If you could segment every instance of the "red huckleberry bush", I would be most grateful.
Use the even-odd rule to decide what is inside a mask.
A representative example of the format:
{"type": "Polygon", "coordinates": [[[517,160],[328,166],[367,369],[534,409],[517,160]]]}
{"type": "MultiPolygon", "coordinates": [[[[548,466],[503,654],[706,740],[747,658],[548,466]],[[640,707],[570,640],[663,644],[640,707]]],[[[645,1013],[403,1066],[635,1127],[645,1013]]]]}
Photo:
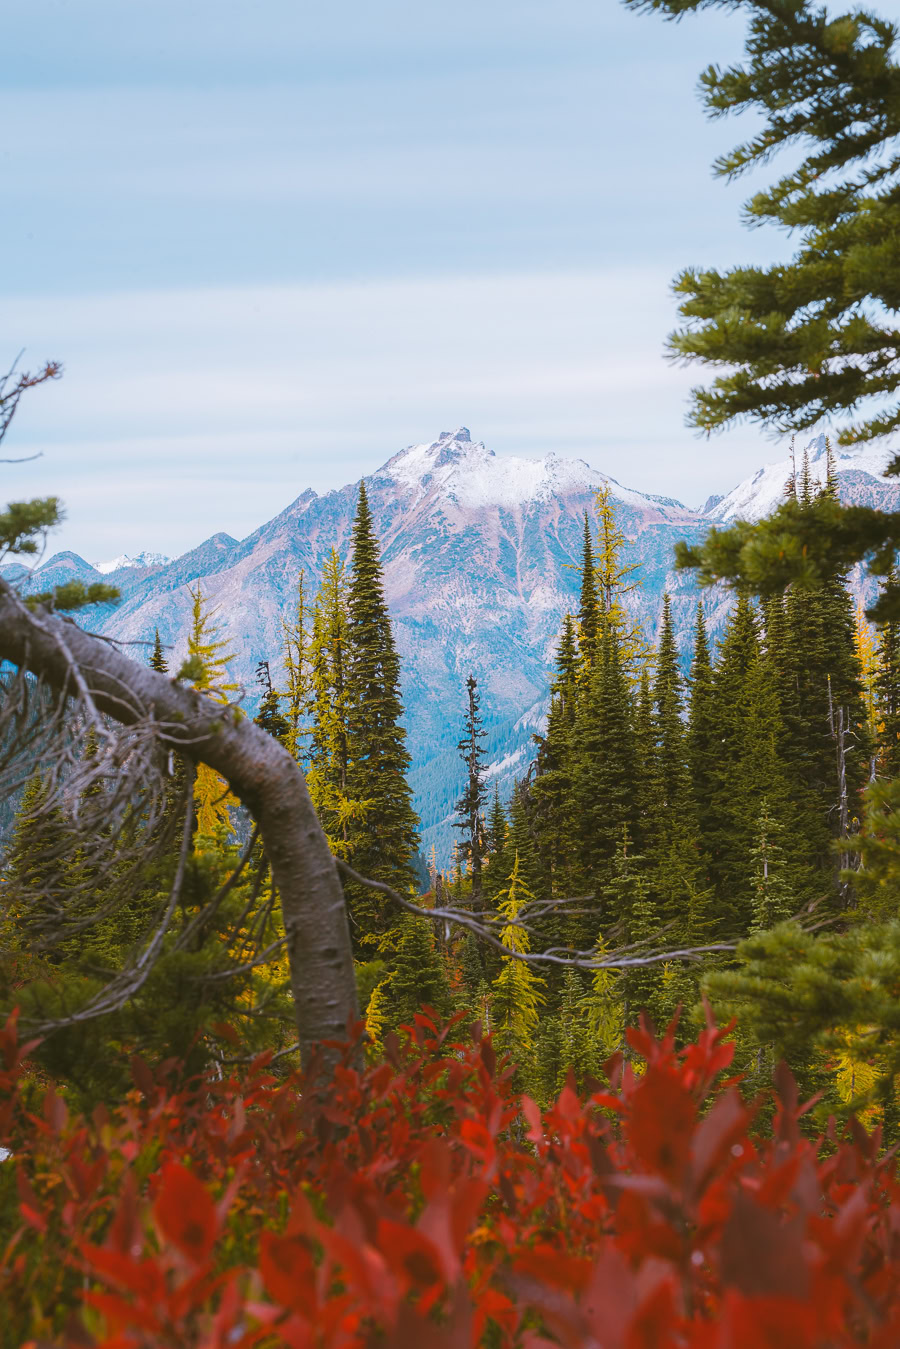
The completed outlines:
{"type": "Polygon", "coordinates": [[[511,1066],[496,1062],[490,1040],[420,1014],[405,1046],[389,1041],[386,1061],[359,1072],[350,1052],[326,1091],[299,1077],[279,1081],[262,1058],[239,1074],[174,1088],[136,1061],[134,1090],[121,1108],[75,1119],[51,1087],[38,1110],[28,1109],[36,1090],[12,1019],[0,1034],[0,1139],[11,1155],[0,1164],[0,1345],[105,1349],[457,1349],[758,1349],[900,1345],[900,1197],[893,1158],[880,1155],[879,1136],[852,1122],[845,1136],[803,1137],[794,1080],[784,1068],[777,1073],[774,1123],[760,1131],[728,1072],[733,1051],[726,1032],[711,1024],[685,1049],[643,1027],[628,1034],[634,1061],[610,1060],[608,1087],[581,1098],[568,1086],[546,1112],[515,1090],[511,1066]]]}

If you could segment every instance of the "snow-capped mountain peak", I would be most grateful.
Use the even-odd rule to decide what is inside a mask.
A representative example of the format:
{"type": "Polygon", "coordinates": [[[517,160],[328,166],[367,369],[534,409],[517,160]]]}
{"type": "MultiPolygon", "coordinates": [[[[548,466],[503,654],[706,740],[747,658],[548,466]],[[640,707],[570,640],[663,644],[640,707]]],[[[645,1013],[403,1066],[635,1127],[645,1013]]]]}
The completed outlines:
{"type": "Polygon", "coordinates": [[[108,575],[119,570],[136,567],[147,568],[167,565],[171,559],[160,553],[145,550],[133,557],[127,554],[122,554],[111,560],[92,564],[95,570],[103,575],[108,575]]]}
{"type": "MultiPolygon", "coordinates": [[[[767,516],[781,504],[795,464],[798,477],[802,470],[804,450],[797,446],[794,462],[789,454],[779,460],[765,465],[722,498],[711,497],[700,514],[712,524],[727,524],[737,520],[756,522],[767,516]]],[[[857,475],[865,475],[874,480],[872,486],[882,490],[890,487],[883,477],[884,470],[896,451],[883,445],[866,444],[848,448],[831,445],[840,491],[843,478],[849,484],[848,474],[854,475],[854,485],[858,488],[861,482],[857,475]]],[[[827,457],[826,435],[820,434],[808,442],[805,452],[808,457],[811,480],[815,486],[823,485],[826,477],[827,457]]]]}
{"type": "Polygon", "coordinates": [[[497,455],[480,441],[474,441],[465,426],[443,433],[433,442],[409,446],[392,457],[373,477],[391,482],[412,504],[441,497],[463,511],[475,511],[492,507],[509,510],[545,503],[572,493],[591,493],[608,484],[616,501],[643,510],[650,508],[664,516],[689,514],[680,502],[624,488],[614,479],[580,459],[569,458],[552,451],[541,457],[497,455]]]}

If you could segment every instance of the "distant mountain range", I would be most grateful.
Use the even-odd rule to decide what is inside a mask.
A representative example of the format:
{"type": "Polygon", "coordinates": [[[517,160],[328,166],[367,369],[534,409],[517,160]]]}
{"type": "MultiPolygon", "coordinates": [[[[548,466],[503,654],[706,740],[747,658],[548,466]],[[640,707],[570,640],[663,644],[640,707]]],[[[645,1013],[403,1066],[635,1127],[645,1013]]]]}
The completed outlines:
{"type": "MultiPolygon", "coordinates": [[[[791,470],[790,458],[761,469],[728,494],[695,511],[670,498],[632,491],[584,462],[551,454],[537,459],[496,456],[463,427],[402,451],[366,479],[374,522],[382,544],[386,589],[401,658],[414,791],[423,826],[423,846],[447,860],[452,832],[449,819],[464,776],[454,748],[461,732],[464,681],[471,671],[478,678],[488,734],[489,778],[507,796],[514,778],[525,771],[546,707],[554,644],[564,614],[577,603],[583,520],[600,485],[609,484],[627,540],[627,560],[640,563],[643,585],[628,600],[651,639],[655,635],[663,590],[669,590],[681,648],[687,653],[697,594],[692,579],[671,569],[675,541],[699,542],[712,524],[763,517],[778,503],[791,470]]],[[[191,604],[188,587],[198,582],[220,612],[236,658],[231,668],[246,687],[248,706],[256,702],[255,666],[263,658],[278,666],[282,618],[290,616],[299,570],[315,585],[330,547],[347,555],[358,483],[319,496],[310,489],[243,541],[218,533],[179,559],[146,552],[93,566],[70,551],[56,554],[32,572],[13,564],[3,572],[27,589],[45,590],[68,579],[111,579],[123,594],[118,607],[98,606],[87,619],[93,629],[129,642],[151,642],[157,627],[175,665],[183,658],[191,604]]],[[[880,476],[892,452],[867,448],[837,457],[839,489],[843,499],[900,510],[900,482],[880,476]]],[[[710,633],[720,633],[731,603],[728,594],[712,590],[705,598],[710,633]]],[[[817,437],[808,447],[813,476],[824,477],[825,437],[817,437]]]]}

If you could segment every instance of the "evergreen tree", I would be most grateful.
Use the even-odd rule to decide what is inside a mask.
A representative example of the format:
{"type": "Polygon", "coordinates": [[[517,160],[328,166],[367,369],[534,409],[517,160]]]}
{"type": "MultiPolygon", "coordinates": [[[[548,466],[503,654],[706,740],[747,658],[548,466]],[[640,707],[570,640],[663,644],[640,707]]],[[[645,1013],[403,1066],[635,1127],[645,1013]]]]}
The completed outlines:
{"type": "Polygon", "coordinates": [[[645,661],[641,669],[634,711],[634,731],[635,765],[634,796],[636,807],[636,820],[633,838],[635,845],[640,849],[647,845],[651,839],[657,818],[655,783],[657,779],[655,722],[651,684],[651,661],[645,661]]]}
{"type": "Polygon", "coordinates": [[[480,910],[483,904],[482,872],[486,849],[486,841],[483,816],[485,793],[483,773],[483,749],[481,743],[485,736],[480,710],[480,701],[474,676],[470,675],[466,683],[467,699],[464,734],[457,747],[467,770],[466,785],[462,796],[456,805],[456,812],[460,819],[454,822],[454,827],[462,831],[461,856],[468,863],[471,873],[471,899],[474,910],[480,910]]]}
{"type": "MultiPolygon", "coordinates": [[[[410,761],[402,719],[403,711],[399,689],[399,664],[384,595],[379,552],[364,483],[361,483],[353,534],[352,578],[349,590],[349,663],[347,675],[348,711],[348,785],[353,799],[372,803],[350,823],[350,863],[363,875],[405,889],[414,879],[412,859],[418,847],[417,818],[411,806],[411,793],[406,777],[410,761]]],[[[384,901],[373,891],[356,885],[348,889],[357,940],[385,929],[384,901]]]]}
{"type": "Polygon", "coordinates": [[[351,820],[366,809],[369,803],[352,799],[349,789],[349,695],[348,691],[349,621],[345,567],[336,550],[332,549],[323,566],[320,588],[314,607],[309,653],[312,723],[308,753],[307,780],[312,800],[332,848],[344,857],[348,856],[351,820]]]}
{"type": "MultiPolygon", "coordinates": [[[[226,704],[230,693],[238,691],[239,685],[229,681],[228,666],[236,654],[228,650],[228,641],[221,636],[221,624],[217,623],[218,608],[211,608],[198,582],[196,589],[190,591],[192,602],[191,625],[188,636],[188,657],[183,668],[195,688],[214,700],[226,704]]],[[[213,836],[221,829],[230,834],[232,826],[230,810],[239,804],[224,779],[205,763],[199,763],[194,780],[194,796],[197,833],[213,836]]]]}
{"type": "Polygon", "coordinates": [[[545,735],[539,739],[532,790],[535,835],[553,893],[563,897],[573,893],[573,863],[578,826],[573,791],[573,746],[579,686],[577,678],[578,660],[574,623],[571,615],[566,614],[556,658],[556,675],[552,688],[545,735]]]}
{"type": "Polygon", "coordinates": [[[51,787],[37,771],[26,783],[5,853],[3,876],[7,893],[3,945],[13,951],[26,949],[31,942],[41,942],[54,934],[65,911],[62,877],[72,850],[73,838],[70,822],[60,804],[51,804],[51,787]]]}
{"type": "Polygon", "coordinates": [[[877,636],[867,621],[862,603],[857,602],[855,618],[855,648],[859,669],[863,704],[865,712],[867,737],[871,752],[869,763],[869,782],[874,781],[877,773],[877,752],[880,736],[880,725],[877,690],[880,667],[877,636]]]}
{"type": "MultiPolygon", "coordinates": [[[[501,1049],[510,1053],[519,1064],[530,1055],[540,1016],[540,1008],[544,1005],[543,980],[528,964],[511,956],[503,956],[501,970],[494,982],[493,1010],[496,1042],[501,1049]]],[[[509,951],[527,954],[531,948],[528,934],[518,921],[522,910],[534,896],[521,879],[518,857],[515,857],[507,888],[498,896],[497,909],[507,921],[500,933],[500,940],[509,951]]]]}
{"type": "Polygon", "coordinates": [[[578,635],[581,659],[584,666],[589,669],[593,665],[598,640],[601,608],[598,592],[590,525],[587,513],[585,513],[584,520],[580,600],[578,618],[578,635]]]}
{"type": "Polygon", "coordinates": [[[191,624],[188,636],[188,656],[182,671],[195,688],[224,703],[228,702],[228,694],[238,691],[240,685],[228,681],[229,675],[227,667],[235,657],[235,652],[228,652],[228,642],[219,636],[222,625],[216,621],[219,612],[217,607],[211,607],[198,581],[196,588],[189,591],[192,599],[191,624]]]}
{"type": "Polygon", "coordinates": [[[268,661],[262,660],[257,665],[257,682],[261,685],[263,692],[255,723],[272,735],[283,744],[287,744],[292,730],[291,723],[281,710],[281,696],[273,686],[270,669],[268,661]]]}
{"type": "MultiPolygon", "coordinates": [[[[745,208],[748,221],[802,234],[793,257],[766,268],[739,266],[727,271],[687,268],[676,281],[686,325],[669,338],[670,352],[682,359],[703,361],[720,371],[709,388],[694,388],[691,423],[706,432],[751,417],[778,431],[806,429],[839,410],[855,413],[868,404],[868,417],[841,432],[842,444],[882,435],[900,424],[895,392],[898,230],[895,141],[900,129],[896,26],[859,9],[839,15],[804,0],[788,3],[749,0],[740,7],[750,18],[745,60],[733,67],[710,64],[700,81],[705,105],[712,114],[754,112],[754,134],[714,164],[717,175],[731,179],[757,166],[771,163],[778,150],[790,147],[792,161],[774,185],[756,190],[745,208]]],[[[633,9],[652,9],[670,18],[710,7],[706,0],[626,0],[633,9]]],[[[733,0],[712,0],[717,8],[734,10],[733,0]]]]}
{"type": "Polygon", "coordinates": [[[793,586],[787,595],[785,643],[780,660],[782,667],[780,684],[783,691],[781,756],[790,773],[796,822],[795,839],[806,848],[811,888],[833,885],[835,879],[834,840],[846,834],[860,794],[869,777],[870,746],[856,644],[853,603],[842,577],[838,576],[811,590],[793,586]]]}
{"type": "MultiPolygon", "coordinates": [[[[628,831],[624,829],[617,842],[616,853],[603,894],[602,918],[605,932],[613,931],[619,936],[621,944],[639,948],[628,953],[633,956],[642,954],[642,947],[658,936],[661,924],[656,902],[647,885],[645,859],[633,852],[628,831]]],[[[659,964],[627,966],[620,979],[625,1025],[635,1025],[642,1010],[654,1017],[657,1009],[661,969],[659,964]]]]}
{"type": "Polygon", "coordinates": [[[790,918],[795,906],[793,892],[787,877],[784,851],[779,842],[779,837],[783,832],[783,825],[769,813],[768,799],[764,796],[760,804],[757,840],[750,853],[754,865],[753,888],[753,913],[750,932],[766,930],[790,918]]]}
{"type": "Polygon", "coordinates": [[[564,970],[561,985],[558,1015],[560,1023],[559,1050],[556,1067],[555,1093],[561,1091],[570,1074],[574,1074],[576,1085],[581,1089],[587,1075],[593,1073],[598,1064],[598,1057],[585,1013],[585,980],[578,970],[570,967],[564,970]]]}
{"type": "Polygon", "coordinates": [[[672,623],[670,598],[667,592],[664,597],[654,688],[656,750],[654,767],[658,787],[659,809],[667,816],[684,809],[687,792],[685,730],[682,718],[683,683],[672,623]]]}
{"type": "Polygon", "coordinates": [[[395,1025],[412,1023],[414,1016],[426,1005],[433,1007],[441,1015],[447,1015],[450,1009],[450,993],[445,963],[437,947],[432,923],[407,912],[400,920],[398,945],[390,963],[391,970],[387,993],[391,1021],[395,1025]]]}
{"type": "Polygon", "coordinates": [[[499,789],[496,785],[487,828],[488,856],[483,877],[483,890],[486,903],[490,904],[504,886],[508,876],[506,843],[507,839],[507,819],[499,796],[499,789]]]}
{"type": "MultiPolygon", "coordinates": [[[[638,807],[635,793],[636,751],[629,684],[623,667],[617,634],[610,623],[603,623],[596,661],[580,706],[575,734],[577,748],[574,763],[574,794],[578,812],[580,865],[585,883],[592,886],[602,885],[624,827],[634,836],[638,807]]],[[[587,940],[592,939],[597,927],[594,921],[587,940]]]]}
{"type": "MultiPolygon", "coordinates": [[[[167,825],[171,825],[173,836],[179,837],[183,820],[186,771],[184,759],[172,751],[160,746],[159,753],[160,770],[168,779],[167,795],[168,799],[168,807],[164,819],[161,823],[161,831],[165,832],[167,825]]],[[[153,650],[148,663],[157,673],[168,674],[168,669],[158,628],[155,631],[153,650]]]]}
{"type": "Polygon", "coordinates": [[[165,658],[158,628],[155,631],[153,651],[149,660],[150,667],[159,673],[168,673],[168,665],[165,658]]]}
{"type": "Polygon", "coordinates": [[[676,926],[672,930],[678,940],[686,934],[692,898],[701,885],[698,826],[694,804],[684,722],[682,717],[684,684],[673,631],[669,596],[665,594],[656,662],[653,723],[654,751],[648,798],[650,804],[649,815],[644,827],[644,848],[652,865],[652,874],[648,879],[661,919],[676,926]]]}
{"type": "MultiPolygon", "coordinates": [[[[282,619],[282,660],[287,683],[285,694],[285,715],[290,727],[284,743],[297,759],[306,758],[306,743],[310,734],[309,719],[313,694],[311,610],[307,597],[305,572],[301,569],[298,576],[296,605],[292,619],[282,619]]],[[[329,565],[334,566],[334,550],[329,565]]]]}
{"type": "Polygon", "coordinates": [[[624,605],[624,596],[639,588],[639,582],[635,577],[640,571],[640,563],[627,563],[623,560],[626,538],[618,524],[616,506],[610,485],[606,483],[595,493],[595,508],[597,519],[597,542],[594,575],[600,598],[602,611],[617,633],[623,663],[631,678],[646,658],[648,649],[639,623],[630,620],[624,605]]]}
{"type": "Polygon", "coordinates": [[[719,936],[741,937],[750,929],[754,889],[752,849],[757,845],[760,803],[765,796],[771,816],[785,826],[796,808],[782,754],[783,732],[778,693],[778,675],[773,661],[761,643],[758,617],[745,596],[741,596],[723,640],[715,677],[715,715],[719,726],[720,754],[711,806],[712,826],[708,835],[711,875],[715,884],[719,911],[719,936]]]}
{"type": "MultiPolygon", "coordinates": [[[[612,1054],[620,1050],[624,1042],[624,1008],[622,996],[621,976],[614,970],[602,967],[594,970],[589,987],[582,1000],[582,1006],[586,1017],[589,1033],[599,1066],[612,1054]]],[[[608,953],[608,944],[601,934],[598,938],[595,951],[598,960],[608,953]]]]}
{"type": "Polygon", "coordinates": [[[517,875],[523,887],[533,894],[541,895],[544,888],[544,874],[535,840],[525,789],[522,783],[515,782],[509,809],[510,816],[506,839],[504,863],[507,884],[514,864],[518,867],[517,875]]]}
{"type": "MultiPolygon", "coordinates": [[[[877,767],[880,774],[889,778],[900,777],[900,617],[889,617],[880,625],[878,636],[877,671],[875,681],[875,695],[877,707],[877,767]]],[[[883,583],[882,594],[891,599],[900,592],[900,582],[896,568],[892,566],[883,583]]]]}
{"type": "Polygon", "coordinates": [[[689,710],[686,744],[687,761],[690,772],[693,798],[697,814],[699,845],[707,859],[713,846],[714,814],[717,774],[721,750],[721,732],[718,724],[713,670],[702,603],[698,603],[695,626],[694,651],[690,675],[689,710]]]}

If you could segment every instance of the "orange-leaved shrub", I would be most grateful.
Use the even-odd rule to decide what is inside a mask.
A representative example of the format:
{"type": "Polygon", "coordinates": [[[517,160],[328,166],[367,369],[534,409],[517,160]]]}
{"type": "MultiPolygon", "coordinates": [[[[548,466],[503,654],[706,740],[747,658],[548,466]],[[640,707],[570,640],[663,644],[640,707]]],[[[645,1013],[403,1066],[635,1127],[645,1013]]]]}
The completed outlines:
{"type": "Polygon", "coordinates": [[[862,1344],[887,1349],[900,1345],[900,1194],[893,1157],[880,1156],[879,1137],[856,1124],[814,1140],[801,1135],[796,1089],[787,1069],[777,1073],[774,1122],[756,1135],[753,1111],[727,1077],[733,1051],[725,1032],[711,1024],[685,1049],[643,1027],[628,1034],[633,1061],[610,1060],[607,1086],[580,1097],[568,1086],[548,1111],[516,1093],[511,1066],[496,1062],[490,1040],[420,1014],[405,1044],[390,1041],[378,1066],[356,1071],[350,1052],[326,1091],[299,1076],[279,1081],[262,1058],[239,1072],[174,1088],[136,1062],[135,1089],[119,1109],[74,1118],[52,1088],[32,1111],[13,1019],[0,1034],[0,1140],[11,1154],[0,1164],[0,1345],[88,1349],[377,1349],[550,1349],[799,1349],[862,1344]]]}

